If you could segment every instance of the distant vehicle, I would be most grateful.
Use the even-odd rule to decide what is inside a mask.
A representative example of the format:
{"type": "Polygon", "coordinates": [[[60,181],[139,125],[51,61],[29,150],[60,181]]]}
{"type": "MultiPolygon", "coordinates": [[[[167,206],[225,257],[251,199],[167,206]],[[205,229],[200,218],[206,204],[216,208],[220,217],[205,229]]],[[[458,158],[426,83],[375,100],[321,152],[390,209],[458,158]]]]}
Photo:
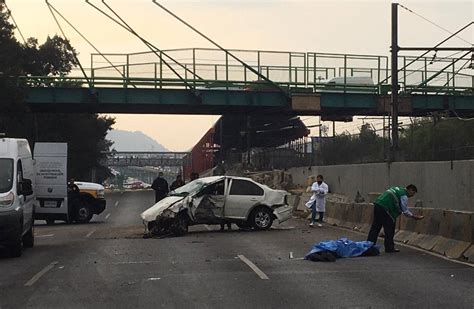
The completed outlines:
{"type": "Polygon", "coordinates": [[[34,247],[34,220],[33,218],[34,206],[36,202],[34,189],[34,163],[28,141],[24,139],[0,138],[0,245],[6,246],[9,250],[11,255],[15,257],[21,256],[22,252],[22,246],[27,247],[34,247]]]}
{"type": "Polygon", "coordinates": [[[291,218],[292,209],[287,202],[288,192],[281,190],[274,190],[264,185],[258,183],[248,178],[223,176],[214,176],[197,179],[173,191],[165,198],[141,214],[142,219],[148,231],[155,235],[169,234],[182,235],[186,233],[189,225],[206,224],[215,224],[234,223],[243,228],[253,228],[257,230],[266,230],[270,228],[274,220],[278,220],[279,224],[291,218]]]}
{"type": "Polygon", "coordinates": [[[372,93],[377,90],[375,86],[374,82],[371,77],[357,76],[348,76],[344,77],[335,77],[329,80],[325,83],[324,88],[319,90],[319,92],[345,92],[344,91],[351,93],[372,93]]]}

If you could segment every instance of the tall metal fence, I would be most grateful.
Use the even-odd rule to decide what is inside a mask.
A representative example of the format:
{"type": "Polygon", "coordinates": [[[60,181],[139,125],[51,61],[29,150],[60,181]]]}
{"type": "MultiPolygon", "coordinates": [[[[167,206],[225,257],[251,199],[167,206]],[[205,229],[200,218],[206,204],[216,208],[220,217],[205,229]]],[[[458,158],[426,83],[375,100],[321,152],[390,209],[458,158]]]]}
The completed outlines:
{"type": "MultiPolygon", "coordinates": [[[[294,143],[274,148],[256,148],[251,150],[250,155],[242,154],[241,162],[246,164],[248,168],[258,170],[285,169],[292,167],[319,165],[337,165],[367,163],[389,162],[392,157],[388,132],[384,135],[367,125],[363,125],[358,134],[342,134],[334,136],[313,137],[302,143],[294,143]]],[[[400,138],[400,148],[397,154],[397,161],[443,161],[466,160],[474,159],[474,121],[469,121],[452,118],[448,119],[430,119],[426,118],[401,127],[400,138]]]]}

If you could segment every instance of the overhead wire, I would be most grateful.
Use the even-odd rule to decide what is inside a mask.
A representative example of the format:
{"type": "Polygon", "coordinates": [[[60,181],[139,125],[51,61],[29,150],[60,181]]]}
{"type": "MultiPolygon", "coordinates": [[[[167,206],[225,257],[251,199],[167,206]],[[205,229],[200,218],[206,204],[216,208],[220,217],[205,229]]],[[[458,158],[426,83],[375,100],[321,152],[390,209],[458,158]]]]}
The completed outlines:
{"type": "Polygon", "coordinates": [[[250,66],[232,53],[228,50],[224,48],[211,39],[195,28],[171,11],[161,4],[156,0],[152,0],[153,3],[169,14],[201,36],[223,51],[234,59],[240,63],[252,72],[268,83],[272,86],[284,93],[288,100],[289,98],[288,93],[280,86],[250,66]]]}
{"type": "MultiPolygon", "coordinates": [[[[432,21],[418,13],[417,13],[403,5],[399,3],[398,5],[409,12],[433,25],[442,30],[452,35],[454,34],[454,33],[438,24],[432,21]]],[[[457,38],[471,45],[472,45],[472,42],[470,42],[456,35],[454,36],[457,37],[457,38]]]]}
{"type": "Polygon", "coordinates": [[[12,21],[15,26],[15,27],[20,35],[24,43],[26,44],[27,42],[24,37],[21,30],[16,21],[11,11],[7,5],[5,0],[3,3],[5,7],[6,8],[9,15],[12,20],[12,21]]]}
{"type": "MultiPolygon", "coordinates": [[[[62,27],[53,11],[52,6],[49,2],[50,1],[46,0],[45,1],[55,21],[63,36],[70,48],[72,48],[69,42],[70,42],[65,33],[62,27]]],[[[74,51],[73,56],[77,62],[88,84],[91,91],[92,92],[94,88],[92,83],[90,79],[87,75],[75,52],[74,51]]]]}
{"type": "MultiPolygon", "coordinates": [[[[113,68],[125,79],[126,77],[124,73],[117,68],[117,65],[115,65],[102,53],[100,51],[93,43],[89,40],[71,23],[53,6],[46,0],[46,3],[73,29],[76,33],[80,35],[80,37],[84,39],[98,54],[104,58],[109,65],[113,68]]],[[[133,84],[132,82],[132,86],[135,88],[138,88],[133,84]]]]}
{"type": "MultiPolygon", "coordinates": [[[[396,71],[400,72],[404,70],[409,66],[420,59],[427,55],[430,52],[446,42],[454,36],[459,33],[463,31],[469,27],[474,24],[474,21],[471,21],[453,34],[447,38],[443,40],[434,46],[433,48],[429,49],[419,56],[418,56],[407,64],[405,65],[401,68],[396,71]]],[[[390,76],[388,76],[383,80],[379,83],[381,84],[387,81],[391,78],[391,74],[390,76]]]]}
{"type": "Polygon", "coordinates": [[[194,72],[192,71],[169,55],[164,51],[160,49],[153,44],[148,41],[141,36],[122,18],[103,0],[102,2],[119,20],[116,19],[106,12],[92,3],[88,0],[84,1],[99,12],[130,33],[136,37],[149,48],[152,53],[156,56],[189,88],[194,96],[198,96],[198,93],[195,92],[195,88],[190,84],[175,70],[172,67],[162,56],[163,55],[189,72],[196,78],[202,80],[202,78],[194,72]]]}

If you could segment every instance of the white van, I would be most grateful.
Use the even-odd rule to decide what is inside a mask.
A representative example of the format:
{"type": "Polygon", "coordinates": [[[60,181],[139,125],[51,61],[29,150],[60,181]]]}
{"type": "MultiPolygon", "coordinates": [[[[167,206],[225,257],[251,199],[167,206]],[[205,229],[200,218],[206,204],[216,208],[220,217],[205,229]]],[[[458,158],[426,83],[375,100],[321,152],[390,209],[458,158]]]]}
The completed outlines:
{"type": "Polygon", "coordinates": [[[29,145],[26,139],[0,138],[0,244],[8,248],[12,256],[19,257],[22,252],[22,245],[25,247],[34,247],[33,215],[36,201],[33,189],[35,176],[34,169],[34,163],[29,145]]]}
{"type": "Polygon", "coordinates": [[[348,76],[344,77],[338,76],[340,77],[335,77],[325,82],[324,88],[318,92],[344,92],[344,90],[349,93],[372,93],[377,91],[374,82],[371,77],[357,76],[348,76]]]}

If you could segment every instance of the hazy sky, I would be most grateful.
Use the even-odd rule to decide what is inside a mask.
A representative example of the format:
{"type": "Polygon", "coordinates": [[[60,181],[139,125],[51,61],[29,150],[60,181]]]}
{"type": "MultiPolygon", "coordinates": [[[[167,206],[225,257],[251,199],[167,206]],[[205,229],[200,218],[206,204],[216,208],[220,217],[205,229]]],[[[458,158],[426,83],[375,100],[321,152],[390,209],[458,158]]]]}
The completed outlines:
{"type": "MultiPolygon", "coordinates": [[[[391,2],[386,0],[371,1],[267,0],[254,1],[202,0],[189,1],[174,0],[160,2],[226,48],[319,52],[389,55],[391,2]]],[[[161,49],[184,47],[211,47],[208,43],[165,13],[149,0],[110,0],[106,1],[143,36],[161,49]]],[[[114,128],[133,131],[138,130],[154,138],[170,150],[183,151],[190,149],[216,120],[217,116],[133,115],[113,115],[118,120],[114,128]]],[[[127,53],[147,50],[142,43],[99,14],[82,0],[49,0],[53,5],[96,45],[101,52],[127,53]]],[[[474,1],[418,1],[399,1],[413,11],[453,32],[474,19],[474,1]]],[[[43,0],[6,0],[24,36],[38,38],[42,43],[47,35],[53,35],[60,32],[43,0]]],[[[401,46],[432,46],[446,37],[447,33],[404,9],[399,9],[399,41],[401,46]]],[[[86,67],[90,66],[91,47],[63,23],[64,28],[73,45],[80,53],[80,58],[86,67]]],[[[468,42],[474,41],[473,28],[461,35],[468,42]]],[[[317,117],[303,117],[308,125],[317,123],[317,117]]],[[[454,39],[449,46],[457,45],[466,46],[460,39],[454,39]]],[[[341,128],[354,129],[356,124],[342,124],[341,128]]],[[[99,6],[101,1],[90,0],[99,6]]]]}

